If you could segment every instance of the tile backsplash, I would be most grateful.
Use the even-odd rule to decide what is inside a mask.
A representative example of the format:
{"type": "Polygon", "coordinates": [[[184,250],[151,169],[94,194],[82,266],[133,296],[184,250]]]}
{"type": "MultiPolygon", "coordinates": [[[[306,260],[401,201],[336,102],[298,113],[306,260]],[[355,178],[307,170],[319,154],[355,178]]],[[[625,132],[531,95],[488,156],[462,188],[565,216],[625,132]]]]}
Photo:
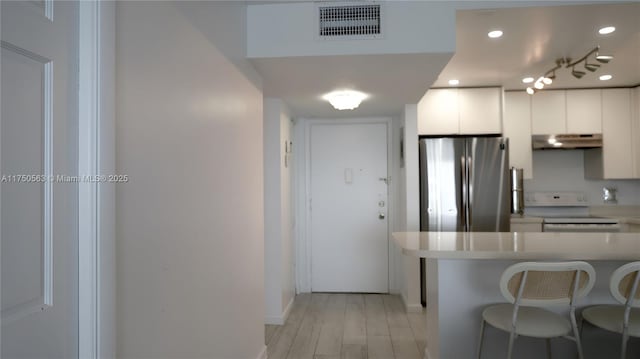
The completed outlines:
{"type": "Polygon", "coordinates": [[[640,179],[628,180],[589,180],[584,178],[584,150],[546,150],[546,151],[533,151],[533,179],[524,180],[524,191],[563,191],[584,192],[587,196],[589,206],[610,205],[640,205],[640,179]],[[607,203],[603,200],[603,191],[605,187],[610,189],[615,187],[617,204],[607,203]]]}

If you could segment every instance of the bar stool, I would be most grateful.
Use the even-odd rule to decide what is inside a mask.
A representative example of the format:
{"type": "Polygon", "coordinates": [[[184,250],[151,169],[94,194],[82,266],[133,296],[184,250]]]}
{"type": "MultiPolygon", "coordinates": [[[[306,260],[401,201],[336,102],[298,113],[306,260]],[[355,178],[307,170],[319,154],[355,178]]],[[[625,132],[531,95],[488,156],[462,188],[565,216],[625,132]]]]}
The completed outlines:
{"type": "Polygon", "coordinates": [[[549,357],[551,353],[550,338],[561,337],[576,341],[579,359],[583,359],[583,353],[575,317],[575,305],[576,299],[586,296],[593,287],[595,280],[595,271],[591,265],[585,262],[578,261],[566,262],[545,263],[541,262],[526,262],[514,264],[506,269],[503,273],[500,280],[500,287],[502,294],[509,303],[493,305],[483,310],[477,359],[480,359],[482,350],[485,324],[487,323],[496,328],[510,333],[506,358],[511,359],[515,339],[520,335],[547,339],[547,350],[549,357]],[[569,318],[542,308],[554,305],[567,305],[569,309],[569,318]]]}
{"type": "Polygon", "coordinates": [[[640,261],[626,264],[617,269],[612,275],[610,282],[610,291],[614,298],[624,305],[601,305],[589,307],[582,312],[582,316],[584,320],[594,326],[610,331],[622,334],[621,358],[625,359],[626,355],[627,344],[629,336],[636,337],[640,337],[640,303],[640,261]]]}

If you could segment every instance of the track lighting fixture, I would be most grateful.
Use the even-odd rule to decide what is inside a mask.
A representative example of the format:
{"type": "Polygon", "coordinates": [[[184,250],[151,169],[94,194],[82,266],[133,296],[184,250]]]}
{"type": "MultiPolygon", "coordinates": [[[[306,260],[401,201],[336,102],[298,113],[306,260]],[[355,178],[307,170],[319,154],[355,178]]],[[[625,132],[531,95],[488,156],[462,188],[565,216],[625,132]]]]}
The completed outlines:
{"type": "Polygon", "coordinates": [[[601,55],[599,52],[600,48],[597,46],[591,50],[585,55],[578,60],[574,61],[570,58],[560,58],[556,60],[556,65],[548,71],[534,83],[533,87],[527,87],[526,92],[531,95],[535,94],[537,91],[541,90],[547,85],[551,85],[556,77],[556,70],[563,68],[571,69],[571,73],[575,78],[580,79],[588,73],[575,67],[583,63],[584,69],[590,72],[596,72],[601,66],[601,64],[605,64],[609,62],[614,58],[610,55],[601,55]],[[588,59],[592,54],[597,63],[589,63],[588,59]]]}

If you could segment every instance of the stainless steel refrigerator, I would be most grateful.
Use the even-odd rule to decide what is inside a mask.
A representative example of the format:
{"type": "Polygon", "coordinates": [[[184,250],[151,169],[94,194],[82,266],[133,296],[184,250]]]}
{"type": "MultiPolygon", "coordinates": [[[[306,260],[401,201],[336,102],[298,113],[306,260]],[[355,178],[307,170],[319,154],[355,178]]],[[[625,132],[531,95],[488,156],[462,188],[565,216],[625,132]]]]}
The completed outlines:
{"type": "MultiPolygon", "coordinates": [[[[510,189],[508,149],[508,139],[500,137],[445,137],[443,138],[424,138],[419,140],[420,168],[420,185],[421,231],[451,231],[508,232],[510,224],[510,189]]],[[[426,291],[425,278],[425,261],[421,259],[421,280],[422,302],[425,306],[426,291]]]]}

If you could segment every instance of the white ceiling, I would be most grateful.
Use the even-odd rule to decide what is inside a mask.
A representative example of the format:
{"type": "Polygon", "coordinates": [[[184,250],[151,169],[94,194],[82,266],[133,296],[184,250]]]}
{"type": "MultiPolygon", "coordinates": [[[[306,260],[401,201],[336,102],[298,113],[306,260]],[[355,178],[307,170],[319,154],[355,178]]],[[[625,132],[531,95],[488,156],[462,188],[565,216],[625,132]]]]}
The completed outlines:
{"type": "Polygon", "coordinates": [[[382,116],[393,116],[402,112],[404,104],[417,103],[445,65],[452,54],[406,54],[392,55],[325,56],[251,59],[263,79],[265,96],[281,98],[286,102],[294,116],[324,118],[382,116]],[[349,111],[338,111],[332,108],[330,104],[321,98],[325,93],[342,89],[350,89],[362,91],[370,96],[359,108],[349,111]]]}
{"type": "Polygon", "coordinates": [[[265,96],[281,98],[289,105],[293,116],[328,118],[398,115],[402,111],[404,104],[417,102],[429,87],[448,87],[448,79],[459,78],[461,87],[491,86],[503,86],[507,89],[524,89],[521,79],[525,76],[540,76],[555,65],[555,60],[560,57],[580,58],[597,45],[601,45],[601,53],[612,54],[616,58],[593,73],[588,72],[581,80],[574,79],[567,68],[556,72],[557,78],[549,88],[575,88],[629,86],[640,84],[640,2],[624,4],[560,6],[488,10],[464,10],[457,13],[456,52],[451,59],[451,54],[412,54],[269,58],[250,59],[263,78],[265,96]],[[372,95],[358,109],[351,111],[337,111],[320,98],[323,93],[342,88],[356,89],[372,95]],[[597,33],[598,28],[611,24],[618,29],[612,34],[604,36],[597,33]],[[485,34],[495,28],[503,29],[504,37],[490,40],[485,34]],[[598,80],[598,76],[605,73],[613,75],[613,79],[605,82],[598,80]]]}
{"type": "MultiPolygon", "coordinates": [[[[503,86],[507,89],[523,89],[527,87],[521,81],[525,76],[539,77],[554,66],[556,59],[563,57],[578,59],[599,44],[602,53],[614,55],[614,60],[592,73],[579,68],[588,73],[581,79],[576,79],[570,73],[570,68],[556,71],[557,78],[549,88],[574,88],[628,86],[640,84],[640,1],[629,4],[562,6],[490,10],[457,11],[456,53],[435,82],[434,87],[448,87],[448,80],[453,78],[460,79],[460,86],[503,86]],[[598,35],[598,29],[607,25],[615,26],[617,31],[608,35],[598,35]],[[505,33],[500,39],[489,39],[486,34],[493,29],[500,29],[505,33]],[[614,77],[608,81],[601,81],[597,78],[603,74],[610,74],[614,77]]],[[[591,56],[591,63],[597,63],[591,56]]]]}

